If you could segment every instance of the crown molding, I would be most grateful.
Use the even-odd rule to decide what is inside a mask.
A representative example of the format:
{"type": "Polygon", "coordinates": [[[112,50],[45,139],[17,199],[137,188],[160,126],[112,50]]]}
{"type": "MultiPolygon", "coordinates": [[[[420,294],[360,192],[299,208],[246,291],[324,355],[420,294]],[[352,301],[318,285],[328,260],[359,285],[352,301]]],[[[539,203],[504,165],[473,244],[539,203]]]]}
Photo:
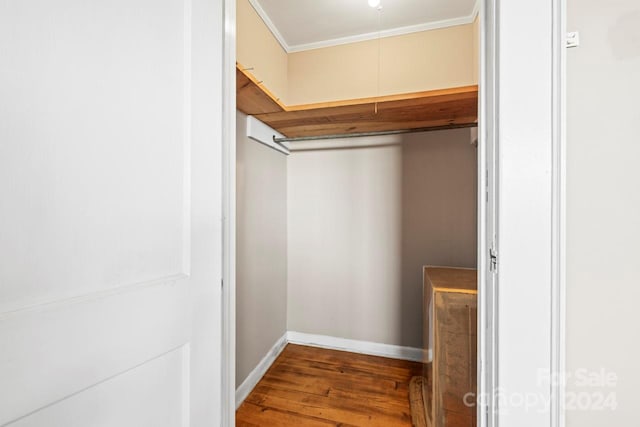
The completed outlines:
{"type": "Polygon", "coordinates": [[[474,7],[470,16],[471,18],[471,22],[475,21],[479,14],[482,0],[476,0],[474,4],[474,7]]]}
{"type": "Polygon", "coordinates": [[[386,30],[339,38],[310,43],[289,46],[289,53],[299,52],[360,42],[409,34],[469,24],[474,21],[470,14],[469,16],[409,26],[390,29],[386,30]]]}
{"type": "Polygon", "coordinates": [[[473,23],[479,13],[481,0],[476,0],[473,8],[470,14],[466,16],[414,25],[356,35],[303,44],[291,45],[288,44],[273,22],[257,0],[248,0],[251,5],[258,14],[268,28],[286,53],[292,53],[335,46],[372,40],[379,38],[391,37],[426,31],[445,28],[473,23]]]}
{"type": "Polygon", "coordinates": [[[262,7],[257,0],[248,0],[250,4],[263,21],[278,42],[286,53],[290,53],[290,48],[286,41],[275,25],[266,12],[262,7]]]}

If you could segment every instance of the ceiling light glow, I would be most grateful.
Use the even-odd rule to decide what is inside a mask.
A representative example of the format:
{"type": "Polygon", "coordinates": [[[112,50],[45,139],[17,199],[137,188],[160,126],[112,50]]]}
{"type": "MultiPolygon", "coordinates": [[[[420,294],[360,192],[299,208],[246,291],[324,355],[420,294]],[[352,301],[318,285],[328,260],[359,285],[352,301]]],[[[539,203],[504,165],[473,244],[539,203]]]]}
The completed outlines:
{"type": "Polygon", "coordinates": [[[368,3],[370,7],[375,8],[379,6],[380,4],[380,0],[368,0],[368,3]]]}

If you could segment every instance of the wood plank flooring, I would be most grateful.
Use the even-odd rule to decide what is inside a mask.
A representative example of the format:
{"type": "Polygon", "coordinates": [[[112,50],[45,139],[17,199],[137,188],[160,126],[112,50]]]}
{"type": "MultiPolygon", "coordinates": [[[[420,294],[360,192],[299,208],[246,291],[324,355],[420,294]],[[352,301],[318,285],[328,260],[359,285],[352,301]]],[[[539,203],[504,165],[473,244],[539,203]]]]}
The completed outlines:
{"type": "Polygon", "coordinates": [[[411,427],[409,396],[409,384],[412,376],[421,374],[421,364],[412,362],[289,344],[235,414],[237,427],[250,426],[298,426],[302,427],[329,426],[382,426],[386,427],[401,426],[411,427]]]}

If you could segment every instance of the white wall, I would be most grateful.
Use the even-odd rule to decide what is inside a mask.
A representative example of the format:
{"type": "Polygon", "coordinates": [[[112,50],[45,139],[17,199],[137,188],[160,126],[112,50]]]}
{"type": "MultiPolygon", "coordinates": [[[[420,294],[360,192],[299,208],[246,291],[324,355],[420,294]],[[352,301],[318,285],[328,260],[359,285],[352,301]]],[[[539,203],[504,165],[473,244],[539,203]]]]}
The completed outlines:
{"type": "Polygon", "coordinates": [[[246,137],[246,115],[237,113],[237,269],[236,296],[237,320],[236,343],[236,386],[240,385],[286,330],[287,276],[287,156],[246,137]]]}
{"type": "Polygon", "coordinates": [[[619,407],[614,412],[568,410],[568,427],[638,425],[637,404],[637,389],[640,384],[638,309],[640,298],[640,199],[639,137],[640,109],[637,104],[640,92],[640,3],[636,0],[618,0],[611,2],[591,0],[568,0],[568,31],[580,31],[581,46],[568,52],[567,235],[567,368],[571,374],[578,369],[598,370],[603,368],[618,375],[617,387],[612,389],[578,387],[573,379],[568,382],[570,392],[616,392],[619,407]]]}
{"type": "MultiPolygon", "coordinates": [[[[289,261],[288,266],[288,330],[391,344],[418,347],[422,346],[422,278],[421,267],[426,264],[476,267],[476,149],[470,143],[470,130],[460,129],[411,135],[376,138],[356,142],[366,147],[293,152],[289,159],[288,170],[289,261]]],[[[354,140],[344,140],[335,144],[353,144],[354,140]]],[[[318,147],[322,143],[314,142],[305,145],[318,147]]]]}

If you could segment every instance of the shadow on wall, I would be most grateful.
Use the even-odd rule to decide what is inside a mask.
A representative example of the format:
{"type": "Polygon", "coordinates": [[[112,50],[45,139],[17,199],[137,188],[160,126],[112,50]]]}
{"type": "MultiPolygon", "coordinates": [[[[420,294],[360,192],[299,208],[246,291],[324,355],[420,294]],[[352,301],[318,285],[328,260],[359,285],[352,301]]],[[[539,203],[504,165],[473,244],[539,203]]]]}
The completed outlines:
{"type": "Polygon", "coordinates": [[[288,329],[293,331],[403,346],[422,347],[422,266],[427,264],[474,267],[476,262],[476,148],[471,145],[469,128],[399,136],[296,143],[294,153],[288,160],[288,329]]]}
{"type": "Polygon", "coordinates": [[[402,318],[400,334],[402,343],[419,348],[423,341],[415,334],[416,325],[422,325],[422,266],[428,265],[476,268],[477,248],[477,200],[477,150],[470,142],[469,129],[454,130],[408,135],[404,137],[402,160],[402,226],[401,241],[402,287],[401,308],[402,318]]]}
{"type": "Polygon", "coordinates": [[[246,115],[238,113],[236,117],[237,123],[237,180],[236,283],[236,386],[239,386],[258,364],[273,345],[286,332],[287,268],[287,190],[287,157],[281,153],[246,137],[246,115]]]}

